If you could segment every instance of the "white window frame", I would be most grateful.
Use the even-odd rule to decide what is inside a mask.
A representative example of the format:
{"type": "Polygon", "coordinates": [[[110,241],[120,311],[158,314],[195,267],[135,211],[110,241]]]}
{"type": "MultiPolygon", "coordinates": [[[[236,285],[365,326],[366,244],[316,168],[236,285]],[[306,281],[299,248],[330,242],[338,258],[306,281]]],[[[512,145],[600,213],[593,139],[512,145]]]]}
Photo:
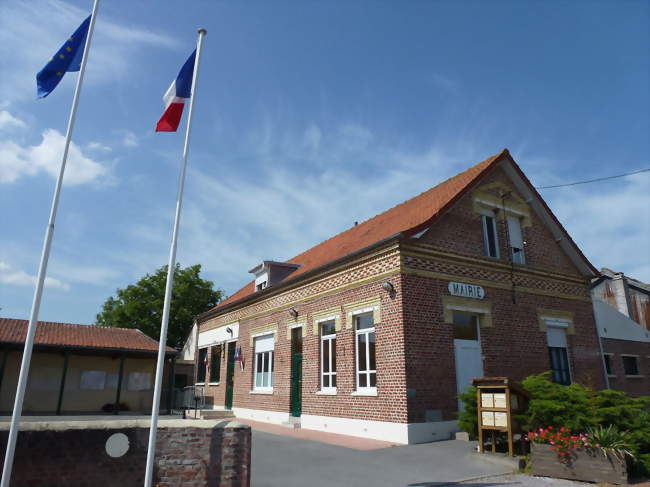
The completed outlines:
{"type": "Polygon", "coordinates": [[[333,318],[332,320],[323,320],[318,323],[320,330],[320,345],[321,343],[320,352],[320,377],[321,393],[334,393],[338,390],[336,386],[331,386],[333,377],[335,379],[337,374],[336,370],[332,371],[332,365],[335,361],[334,357],[336,353],[336,349],[334,347],[334,354],[332,348],[332,341],[337,339],[336,332],[336,322],[333,318]],[[324,372],[324,350],[327,345],[329,352],[329,372],[324,372]],[[331,322],[334,326],[334,332],[327,335],[323,335],[323,325],[331,322]],[[327,375],[329,379],[330,386],[326,387],[324,385],[324,379],[327,375]]]}
{"type": "Polygon", "coordinates": [[[252,336],[253,340],[254,365],[253,374],[253,391],[258,392],[264,392],[269,393],[273,392],[273,380],[274,358],[275,336],[275,332],[265,333],[254,335],[252,336]],[[262,362],[262,373],[264,373],[264,365],[270,361],[269,374],[269,384],[267,385],[257,386],[258,363],[261,358],[262,362]],[[256,344],[256,339],[265,337],[270,335],[274,341],[274,345],[273,349],[269,351],[257,352],[255,348],[256,344]],[[266,354],[270,354],[267,357],[266,354]]]}
{"type": "Polygon", "coordinates": [[[497,222],[496,215],[492,214],[482,213],[481,217],[483,229],[484,247],[485,252],[486,256],[496,259],[500,259],[500,254],[498,234],[497,229],[497,222]],[[488,235],[488,227],[487,218],[492,218],[492,226],[494,238],[495,256],[490,255],[488,235]]]}
{"type": "MultiPolygon", "coordinates": [[[[363,334],[369,335],[371,333],[375,333],[376,328],[374,321],[374,316],[371,311],[365,312],[361,310],[352,313],[354,322],[355,338],[355,373],[356,393],[376,395],[377,393],[377,386],[370,386],[360,387],[360,374],[366,375],[366,383],[370,385],[370,377],[373,372],[375,376],[375,384],[377,380],[377,373],[376,369],[372,370],[370,368],[370,345],[369,336],[366,340],[366,370],[362,372],[359,371],[359,336],[363,334]],[[361,314],[371,314],[373,321],[373,327],[360,330],[358,331],[356,319],[361,314]]],[[[375,364],[377,358],[375,355],[375,364]]]]}
{"type": "MultiPolygon", "coordinates": [[[[615,378],[616,376],[615,372],[614,374],[613,364],[614,366],[613,359],[615,355],[614,353],[604,352],[603,355],[603,360],[605,360],[605,356],[609,358],[610,370],[608,374],[606,370],[608,377],[615,378]]],[[[606,368],[606,364],[605,363],[605,368],[606,368]]]]}

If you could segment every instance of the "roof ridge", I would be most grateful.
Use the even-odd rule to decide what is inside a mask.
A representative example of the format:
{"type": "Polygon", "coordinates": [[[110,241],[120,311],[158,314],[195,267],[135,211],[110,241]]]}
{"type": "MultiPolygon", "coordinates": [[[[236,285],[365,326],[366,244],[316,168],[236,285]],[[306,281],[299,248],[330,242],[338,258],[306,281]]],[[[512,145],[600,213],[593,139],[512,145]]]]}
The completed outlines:
{"type": "MultiPolygon", "coordinates": [[[[301,253],[291,258],[285,262],[301,264],[298,270],[288,276],[288,280],[296,279],[302,274],[316,269],[368,247],[388,238],[403,233],[411,233],[424,226],[430,226],[437,217],[491,167],[505,156],[510,157],[508,149],[502,149],[501,151],[424,191],[373,216],[368,219],[310,247],[301,253]]],[[[253,281],[246,284],[214,307],[199,316],[199,318],[207,317],[210,313],[247,297],[254,293],[253,281]]]]}
{"type": "Polygon", "coordinates": [[[430,192],[432,192],[438,188],[454,179],[458,178],[481,165],[499,159],[502,155],[509,154],[508,149],[504,148],[498,153],[485,159],[482,161],[459,173],[452,176],[408,199],[396,204],[389,208],[376,214],[369,218],[330,237],[314,245],[308,249],[286,261],[290,263],[295,259],[296,259],[315,248],[331,240],[347,233],[367,224],[378,217],[408,203],[430,192]]]}

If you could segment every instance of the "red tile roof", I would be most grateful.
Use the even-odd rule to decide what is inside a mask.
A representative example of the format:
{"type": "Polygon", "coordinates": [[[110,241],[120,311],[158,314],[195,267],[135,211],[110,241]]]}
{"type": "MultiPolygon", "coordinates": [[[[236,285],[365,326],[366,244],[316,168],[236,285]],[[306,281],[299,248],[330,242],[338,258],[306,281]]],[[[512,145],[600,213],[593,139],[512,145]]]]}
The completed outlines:
{"type": "MultiPolygon", "coordinates": [[[[136,329],[116,328],[91,325],[74,324],[39,321],[36,332],[34,345],[68,347],[73,348],[104,349],[158,353],[158,342],[136,329]]],[[[0,318],[0,343],[6,343],[21,344],[25,342],[28,324],[27,320],[7,318],[0,318]]],[[[168,353],[175,350],[167,347],[168,353]]]]}
{"type": "MultiPolygon", "coordinates": [[[[461,173],[414,197],[319,244],[288,261],[289,263],[300,264],[299,268],[288,276],[288,280],[307,272],[317,268],[390,237],[400,233],[416,233],[426,228],[484,173],[503,157],[509,157],[508,149],[504,150],[461,173]]],[[[254,281],[248,284],[212,309],[218,309],[253,294],[255,290],[254,281]]]]}

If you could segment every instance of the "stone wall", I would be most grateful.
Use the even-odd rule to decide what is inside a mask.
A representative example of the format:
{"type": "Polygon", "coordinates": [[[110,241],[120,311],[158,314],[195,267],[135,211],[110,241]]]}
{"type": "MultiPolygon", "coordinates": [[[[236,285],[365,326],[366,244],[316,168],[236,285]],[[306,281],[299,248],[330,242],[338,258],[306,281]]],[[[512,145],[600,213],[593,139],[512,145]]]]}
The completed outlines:
{"type": "MultiPolygon", "coordinates": [[[[30,421],[23,423],[18,439],[11,485],[15,487],[115,487],[141,487],[144,481],[150,420],[97,420],[93,421],[30,421]]],[[[201,487],[208,486],[231,487],[250,486],[251,435],[249,427],[235,421],[181,420],[161,420],[159,424],[156,450],[154,487],[201,487]]],[[[4,459],[9,426],[7,422],[0,425],[0,453],[4,459]]]]}

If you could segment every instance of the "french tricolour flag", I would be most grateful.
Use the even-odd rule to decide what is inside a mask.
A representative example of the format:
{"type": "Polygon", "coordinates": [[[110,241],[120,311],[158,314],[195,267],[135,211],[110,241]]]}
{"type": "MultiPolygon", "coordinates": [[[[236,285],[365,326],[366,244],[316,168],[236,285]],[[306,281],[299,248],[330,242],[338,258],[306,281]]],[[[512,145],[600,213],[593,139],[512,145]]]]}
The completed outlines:
{"type": "Polygon", "coordinates": [[[191,88],[194,70],[196,51],[194,51],[183,65],[177,77],[164,95],[163,99],[165,106],[165,110],[157,124],[156,128],[156,132],[173,132],[177,131],[181,118],[185,102],[191,97],[191,88]]]}

